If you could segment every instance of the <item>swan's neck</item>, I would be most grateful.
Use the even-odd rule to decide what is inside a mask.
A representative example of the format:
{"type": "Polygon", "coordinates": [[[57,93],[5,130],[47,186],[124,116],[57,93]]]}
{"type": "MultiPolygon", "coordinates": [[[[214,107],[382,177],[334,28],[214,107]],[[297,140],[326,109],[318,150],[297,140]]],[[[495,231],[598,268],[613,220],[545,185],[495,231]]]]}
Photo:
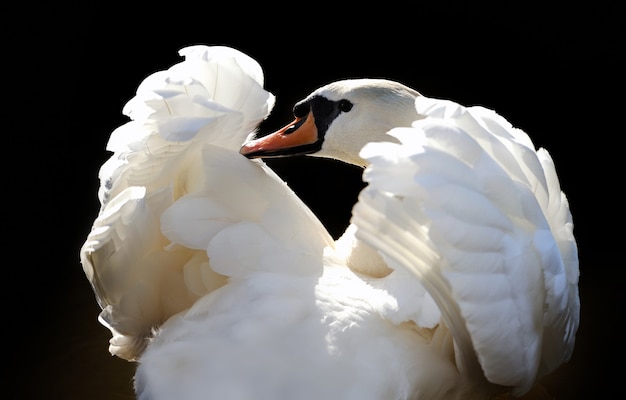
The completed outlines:
{"type": "Polygon", "coordinates": [[[341,237],[336,241],[335,246],[337,255],[342,258],[348,267],[354,271],[375,278],[381,278],[387,276],[392,271],[386,264],[378,252],[374,249],[356,238],[355,234],[357,229],[354,224],[350,224],[341,237]]]}
{"type": "Polygon", "coordinates": [[[400,143],[398,139],[388,133],[393,129],[400,127],[410,127],[414,121],[425,117],[418,114],[411,102],[401,107],[397,106],[386,113],[374,112],[363,113],[354,119],[337,118],[327,130],[322,147],[318,152],[310,155],[335,159],[364,168],[367,167],[367,163],[359,154],[366,144],[383,142],[400,143]]]}
{"type": "Polygon", "coordinates": [[[323,149],[319,151],[320,152],[309,154],[309,156],[323,158],[327,158],[336,160],[352,165],[365,169],[368,165],[368,163],[358,155],[358,152],[342,150],[343,149],[323,149]]]}

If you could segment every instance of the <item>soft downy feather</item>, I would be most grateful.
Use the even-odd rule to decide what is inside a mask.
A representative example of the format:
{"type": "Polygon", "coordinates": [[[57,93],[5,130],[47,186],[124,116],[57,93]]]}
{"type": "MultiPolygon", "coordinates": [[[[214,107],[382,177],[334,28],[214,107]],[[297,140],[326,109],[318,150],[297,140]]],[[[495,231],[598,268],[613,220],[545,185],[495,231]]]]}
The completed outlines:
{"type": "Polygon", "coordinates": [[[454,103],[420,96],[416,100],[417,111],[428,118],[416,121],[411,128],[396,128],[390,132],[400,143],[373,143],[366,146],[360,155],[370,163],[363,176],[369,185],[361,194],[354,210],[352,223],[357,226],[356,236],[377,249],[395,271],[411,271],[415,280],[424,286],[437,305],[442,319],[454,336],[457,361],[464,373],[478,375],[484,373],[489,382],[513,387],[516,394],[526,393],[538,377],[545,375],[570,358],[579,318],[577,253],[567,201],[559,186],[551,159],[545,149],[535,151],[527,135],[490,110],[479,107],[466,108],[454,103]]]}

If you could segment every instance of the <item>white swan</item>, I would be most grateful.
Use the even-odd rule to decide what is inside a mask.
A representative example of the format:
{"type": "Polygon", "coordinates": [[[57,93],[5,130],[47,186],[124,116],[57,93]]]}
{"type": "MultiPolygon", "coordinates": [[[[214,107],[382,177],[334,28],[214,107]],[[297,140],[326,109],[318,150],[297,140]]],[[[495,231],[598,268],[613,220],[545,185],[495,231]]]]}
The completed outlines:
{"type": "Polygon", "coordinates": [[[535,152],[528,137],[489,111],[426,98],[399,84],[380,80],[342,81],[320,89],[295,107],[296,121],[275,134],[241,144],[273,107],[273,96],[262,89],[263,74],[256,61],[230,48],[197,46],[182,50],[186,61],[146,79],[125,110],[133,120],[113,133],[108,147],[115,155],[101,168],[101,211],[81,251],[82,264],[103,309],[101,320],[112,332],[111,353],[139,363],[135,384],[139,399],[419,399],[490,398],[509,391],[523,395],[539,378],[570,358],[578,323],[577,258],[569,211],[547,152],[535,152]],[[365,178],[369,184],[354,209],[353,223],[337,244],[299,199],[262,161],[243,158],[240,151],[250,157],[312,153],[366,166],[365,178]]]}

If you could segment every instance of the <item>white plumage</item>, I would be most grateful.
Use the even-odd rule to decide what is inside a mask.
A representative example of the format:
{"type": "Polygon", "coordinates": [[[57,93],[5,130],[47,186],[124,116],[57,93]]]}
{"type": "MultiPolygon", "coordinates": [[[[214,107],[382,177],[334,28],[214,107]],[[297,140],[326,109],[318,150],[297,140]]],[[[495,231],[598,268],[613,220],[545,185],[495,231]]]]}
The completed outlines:
{"type": "MultiPolygon", "coordinates": [[[[113,132],[107,146],[114,154],[100,169],[101,188],[99,193],[102,209],[81,251],[81,261],[103,310],[99,318],[113,333],[110,350],[114,354],[133,361],[141,353],[153,328],[159,326],[175,313],[187,309],[199,298],[225,283],[226,277],[217,273],[209,265],[206,249],[188,241],[197,236],[196,242],[210,240],[194,229],[215,231],[230,224],[228,218],[238,218],[237,210],[230,214],[224,209],[210,209],[219,206],[217,195],[205,197],[199,195],[209,179],[220,179],[219,174],[203,174],[204,163],[212,163],[211,156],[203,157],[206,152],[236,151],[249,133],[267,116],[274,103],[274,96],[263,89],[263,76],[259,65],[247,56],[231,48],[194,46],[181,51],[185,61],[148,77],[139,87],[136,96],[124,107],[124,113],[133,119],[113,132]],[[217,214],[208,227],[198,224],[186,226],[187,242],[171,240],[170,235],[180,234],[168,222],[171,215],[186,213],[198,222],[201,217],[197,212],[217,214]],[[196,207],[184,208],[195,201],[196,207]]],[[[254,212],[251,204],[238,207],[240,212],[254,212]]],[[[222,173],[227,173],[231,168],[225,167],[222,173]]]]}
{"type": "Polygon", "coordinates": [[[469,344],[467,357],[472,358],[472,347],[488,380],[516,388],[519,394],[529,390],[537,377],[552,371],[571,357],[578,320],[578,264],[568,204],[560,190],[551,158],[543,148],[536,153],[528,137],[490,110],[479,107],[465,108],[450,102],[418,97],[416,103],[418,113],[429,116],[414,123],[412,128],[396,128],[389,133],[400,140],[401,144],[381,143],[367,145],[361,153],[371,164],[364,177],[369,183],[355,208],[353,223],[361,228],[359,237],[383,252],[394,269],[408,268],[417,275],[443,311],[442,317],[458,338],[469,344]],[[397,171],[403,171],[403,179],[392,180],[388,177],[399,175],[397,171]],[[416,252],[419,247],[427,247],[428,251],[416,252]]]}
{"type": "Polygon", "coordinates": [[[232,48],[196,46],[181,50],[186,60],[146,79],[123,111],[133,119],[112,133],[108,147],[114,154],[100,171],[102,209],[82,249],[80,258],[102,309],[100,320],[112,331],[111,353],[139,363],[135,385],[139,399],[464,399],[489,399],[502,393],[524,394],[542,377],[570,359],[579,318],[577,253],[567,201],[560,189],[553,162],[545,150],[536,150],[527,135],[490,110],[427,98],[395,82],[371,79],[340,81],[316,90],[295,108],[296,120],[277,133],[253,140],[252,133],[273,108],[274,96],[263,89],[263,71],[254,60],[232,48]],[[260,160],[248,160],[240,152],[251,158],[309,153],[366,166],[364,178],[368,184],[354,209],[352,223],[337,243],[290,188],[260,160]]]}

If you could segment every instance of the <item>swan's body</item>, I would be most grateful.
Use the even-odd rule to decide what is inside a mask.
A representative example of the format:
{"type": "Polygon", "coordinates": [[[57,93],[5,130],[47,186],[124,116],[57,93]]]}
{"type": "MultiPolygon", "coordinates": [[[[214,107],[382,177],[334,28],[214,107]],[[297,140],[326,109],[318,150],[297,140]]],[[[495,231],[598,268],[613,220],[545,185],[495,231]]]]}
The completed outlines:
{"type": "Polygon", "coordinates": [[[113,332],[111,352],[139,363],[135,384],[139,399],[462,399],[487,399],[508,391],[526,393],[537,380],[570,358],[578,325],[577,258],[569,211],[547,152],[535,151],[527,136],[490,111],[426,98],[398,83],[381,80],[340,81],[318,90],[294,108],[297,120],[275,134],[241,144],[273,107],[273,96],[262,89],[263,73],[254,61],[232,49],[197,47],[185,50],[186,61],[145,81],[128,108],[133,120],[111,137],[109,149],[116,153],[102,170],[101,213],[81,252],[84,269],[104,310],[100,318],[113,332]],[[355,207],[353,222],[337,243],[289,188],[261,161],[243,158],[238,151],[250,157],[283,156],[305,153],[367,166],[365,178],[369,184],[355,207]]]}

